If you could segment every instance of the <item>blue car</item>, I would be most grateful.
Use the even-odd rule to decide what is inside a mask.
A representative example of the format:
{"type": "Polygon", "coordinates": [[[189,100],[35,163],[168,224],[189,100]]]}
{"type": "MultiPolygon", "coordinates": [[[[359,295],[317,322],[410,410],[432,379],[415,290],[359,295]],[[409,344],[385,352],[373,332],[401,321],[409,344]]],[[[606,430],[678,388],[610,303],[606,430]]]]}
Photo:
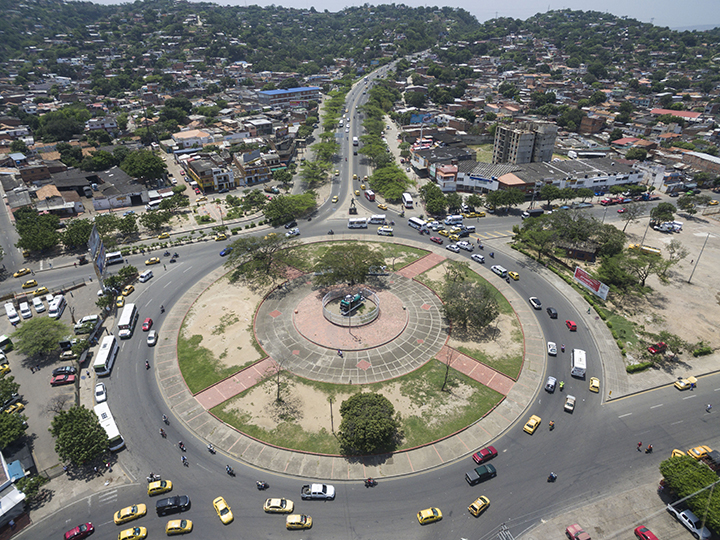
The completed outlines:
{"type": "Polygon", "coordinates": [[[226,247],[220,252],[220,256],[223,257],[232,252],[233,248],[231,247],[226,247]]]}

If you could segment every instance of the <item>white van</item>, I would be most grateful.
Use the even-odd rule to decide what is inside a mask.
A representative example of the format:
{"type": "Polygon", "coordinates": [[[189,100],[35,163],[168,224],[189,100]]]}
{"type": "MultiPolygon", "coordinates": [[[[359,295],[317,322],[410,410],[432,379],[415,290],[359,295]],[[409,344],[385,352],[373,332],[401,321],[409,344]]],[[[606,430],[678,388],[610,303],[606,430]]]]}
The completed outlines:
{"type": "Polygon", "coordinates": [[[53,299],[49,306],[49,310],[48,315],[52,318],[59,319],[62,315],[66,306],[66,301],[64,295],[56,295],[53,299]]]}
{"type": "Polygon", "coordinates": [[[369,223],[374,224],[384,224],[386,219],[386,215],[382,214],[384,215],[372,215],[370,219],[369,218],[369,223]]]}
{"type": "Polygon", "coordinates": [[[393,236],[393,228],[389,227],[387,227],[381,226],[383,227],[378,227],[377,232],[378,235],[389,236],[393,236]]]}
{"type": "Polygon", "coordinates": [[[492,271],[498,275],[503,278],[506,278],[508,275],[507,270],[503,267],[499,265],[493,265],[491,268],[492,271]]]}
{"type": "Polygon", "coordinates": [[[20,322],[20,318],[13,304],[9,302],[5,304],[5,310],[11,324],[15,325],[20,322]]]}
{"type": "Polygon", "coordinates": [[[149,280],[153,277],[153,271],[151,270],[147,270],[140,274],[138,280],[143,283],[148,281],[149,280]]]}
{"type": "Polygon", "coordinates": [[[476,232],[476,227],[473,225],[469,225],[463,227],[464,230],[469,232],[472,233],[476,232]]]}
{"type": "Polygon", "coordinates": [[[458,225],[463,223],[463,216],[461,215],[449,215],[445,218],[444,223],[446,225],[458,225]]]}
{"type": "Polygon", "coordinates": [[[584,378],[586,373],[586,351],[579,349],[573,349],[571,355],[571,375],[575,377],[584,378]]]}
{"type": "Polygon", "coordinates": [[[23,319],[28,319],[32,317],[32,312],[27,302],[23,302],[19,304],[20,313],[23,319]]]}

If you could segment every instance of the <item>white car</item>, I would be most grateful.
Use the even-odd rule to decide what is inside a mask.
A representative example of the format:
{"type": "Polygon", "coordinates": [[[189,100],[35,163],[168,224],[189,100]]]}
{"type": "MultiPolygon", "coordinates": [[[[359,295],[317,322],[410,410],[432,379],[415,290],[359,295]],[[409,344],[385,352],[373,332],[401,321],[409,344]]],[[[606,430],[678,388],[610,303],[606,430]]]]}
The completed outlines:
{"type": "Polygon", "coordinates": [[[557,347],[555,342],[553,342],[549,341],[548,343],[547,341],[547,347],[548,355],[555,356],[557,355],[557,347]]]}
{"type": "Polygon", "coordinates": [[[291,229],[287,232],[285,234],[286,237],[292,237],[300,235],[300,233],[299,228],[296,227],[291,229]]]}
{"type": "Polygon", "coordinates": [[[100,382],[95,385],[95,397],[96,403],[101,403],[107,401],[107,394],[105,384],[100,382]]]}
{"type": "Polygon", "coordinates": [[[557,380],[555,377],[549,376],[547,379],[545,386],[545,390],[549,392],[549,393],[553,393],[555,390],[557,382],[557,380]]]}
{"type": "Polygon", "coordinates": [[[157,342],[157,331],[155,330],[150,330],[148,333],[147,338],[147,342],[148,346],[154,346],[157,342]]]}
{"type": "Polygon", "coordinates": [[[530,297],[529,300],[530,304],[532,305],[534,309],[538,310],[542,309],[542,305],[540,300],[536,297],[530,297]]]}
{"type": "Polygon", "coordinates": [[[473,251],[474,247],[472,244],[466,241],[459,241],[461,242],[457,242],[457,246],[462,249],[469,252],[473,251]]]}
{"type": "Polygon", "coordinates": [[[451,251],[455,253],[459,253],[460,249],[457,244],[450,244],[446,246],[446,249],[451,251]]]}
{"type": "Polygon", "coordinates": [[[426,224],[426,226],[429,228],[433,230],[435,230],[435,227],[439,227],[442,225],[437,221],[431,221],[426,224]]]}
{"type": "Polygon", "coordinates": [[[485,261],[484,256],[479,254],[473,254],[471,257],[471,259],[479,263],[484,263],[485,261]]]}
{"type": "Polygon", "coordinates": [[[33,306],[35,309],[37,313],[41,313],[45,311],[46,309],[41,297],[36,297],[34,298],[33,299],[33,306]]]}

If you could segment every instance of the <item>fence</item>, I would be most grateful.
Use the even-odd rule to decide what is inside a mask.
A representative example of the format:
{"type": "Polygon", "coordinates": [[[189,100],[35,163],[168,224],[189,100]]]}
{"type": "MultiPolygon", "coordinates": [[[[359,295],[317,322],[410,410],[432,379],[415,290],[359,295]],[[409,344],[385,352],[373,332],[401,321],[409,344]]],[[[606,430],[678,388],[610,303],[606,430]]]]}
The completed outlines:
{"type": "Polygon", "coordinates": [[[342,290],[342,289],[329,292],[324,296],[322,301],[323,309],[323,316],[331,323],[342,327],[360,326],[368,324],[376,319],[379,314],[379,300],[377,296],[373,291],[363,288],[354,291],[342,290]],[[355,312],[345,315],[334,313],[327,307],[329,303],[344,297],[349,293],[355,294],[359,293],[363,295],[365,301],[371,303],[373,307],[368,311],[357,315],[355,312]]]}

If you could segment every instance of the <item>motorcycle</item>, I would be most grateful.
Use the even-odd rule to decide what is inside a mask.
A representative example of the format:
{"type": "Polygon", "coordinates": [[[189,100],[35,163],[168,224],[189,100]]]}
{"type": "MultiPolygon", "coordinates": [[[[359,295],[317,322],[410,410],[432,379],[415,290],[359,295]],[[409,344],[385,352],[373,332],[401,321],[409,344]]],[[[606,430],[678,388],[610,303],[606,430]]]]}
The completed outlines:
{"type": "Polygon", "coordinates": [[[334,235],[334,231],[332,230],[333,229],[329,230],[327,234],[330,235],[334,235]]]}
{"type": "Polygon", "coordinates": [[[374,487],[377,485],[377,481],[372,478],[369,478],[364,480],[365,488],[374,487]]]}
{"type": "Polygon", "coordinates": [[[263,481],[256,481],[256,485],[257,489],[262,491],[263,490],[267,489],[269,486],[270,485],[263,481]]]}
{"type": "Polygon", "coordinates": [[[216,450],[215,450],[213,445],[212,444],[208,444],[207,447],[208,451],[212,454],[216,454],[216,450]]]}
{"type": "Polygon", "coordinates": [[[179,254],[176,252],[175,252],[172,257],[173,258],[179,258],[179,254]]]}
{"type": "Polygon", "coordinates": [[[180,441],[178,444],[178,446],[184,453],[186,450],[186,448],[184,444],[180,441]]]}
{"type": "Polygon", "coordinates": [[[156,481],[160,481],[162,476],[151,473],[150,474],[147,478],[147,482],[150,483],[156,481]]]}
{"type": "Polygon", "coordinates": [[[551,472],[551,473],[548,477],[547,481],[550,482],[555,482],[557,478],[557,475],[553,472],[551,472]]]}
{"type": "Polygon", "coordinates": [[[565,347],[563,343],[561,346],[561,352],[565,353],[563,352],[565,352],[565,347]]]}
{"type": "Polygon", "coordinates": [[[235,475],[235,473],[233,469],[228,465],[226,465],[226,470],[227,474],[234,477],[235,475]]]}
{"type": "Polygon", "coordinates": [[[561,381],[559,384],[559,390],[562,392],[564,388],[564,381],[561,381]]]}
{"type": "Polygon", "coordinates": [[[554,429],[555,425],[554,421],[550,421],[549,426],[549,430],[552,431],[554,429]]]}
{"type": "Polygon", "coordinates": [[[165,251],[163,255],[166,257],[169,257],[171,255],[169,251],[165,251]]]}
{"type": "Polygon", "coordinates": [[[148,361],[146,359],[145,363],[145,367],[147,371],[148,370],[150,369],[150,365],[148,361]]]}
{"type": "Polygon", "coordinates": [[[494,252],[490,252],[490,254],[489,254],[491,258],[494,258],[494,252]]]}
{"type": "Polygon", "coordinates": [[[163,414],[162,418],[163,422],[167,425],[169,425],[169,420],[167,416],[163,414]]]}

